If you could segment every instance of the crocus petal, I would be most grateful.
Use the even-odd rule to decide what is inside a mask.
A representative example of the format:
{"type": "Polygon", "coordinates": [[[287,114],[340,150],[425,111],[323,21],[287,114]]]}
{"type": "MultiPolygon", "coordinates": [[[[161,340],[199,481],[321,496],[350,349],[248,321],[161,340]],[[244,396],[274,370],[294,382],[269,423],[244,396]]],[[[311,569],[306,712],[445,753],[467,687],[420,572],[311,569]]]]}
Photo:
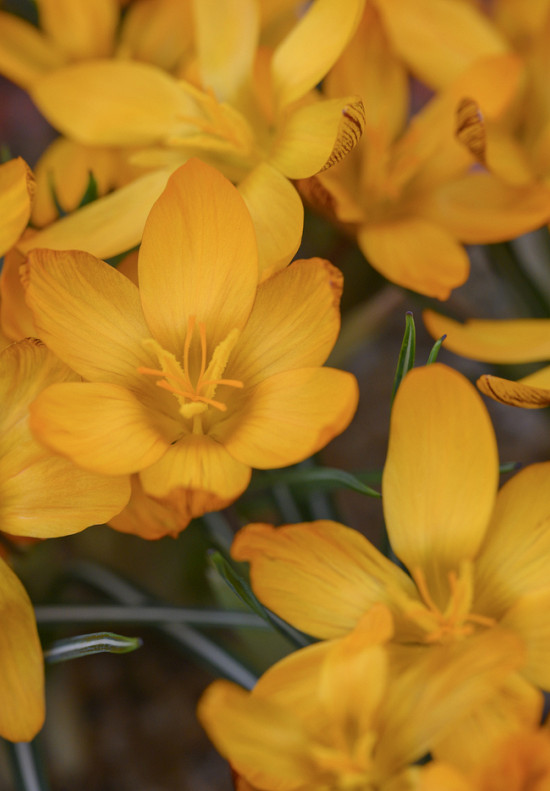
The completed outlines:
{"type": "Polygon", "coordinates": [[[550,588],[546,585],[544,588],[525,594],[503,618],[501,622],[502,626],[518,635],[524,641],[527,651],[527,659],[525,664],[522,668],[523,675],[532,683],[546,691],[550,690],[550,667],[548,661],[548,657],[550,653],[550,588]]]}
{"type": "Polygon", "coordinates": [[[48,71],[62,67],[65,62],[65,57],[48,39],[44,34],[39,31],[32,25],[10,13],[0,12],[0,73],[24,89],[28,89],[34,81],[48,71]]]}
{"type": "Polygon", "coordinates": [[[143,309],[150,329],[159,342],[178,356],[182,354],[190,316],[195,315],[197,322],[205,322],[207,338],[213,349],[232,329],[244,326],[252,306],[258,280],[257,248],[253,225],[245,204],[235,187],[215,169],[198,160],[191,160],[177,170],[170,178],[162,195],[152,208],[145,227],[139,257],[139,280],[143,309]]]}
{"type": "Polygon", "coordinates": [[[429,586],[432,597],[446,601],[448,596],[448,572],[457,568],[461,560],[475,556],[485,534],[494,503],[498,478],[498,461],[495,437],[489,417],[480,397],[470,383],[456,371],[437,363],[423,368],[413,369],[400,385],[392,411],[388,454],[382,482],[384,511],[388,531],[394,551],[410,570],[420,567],[431,581],[429,586]]]}
{"type": "Polygon", "coordinates": [[[49,122],[64,134],[86,145],[130,145],[149,144],[160,141],[175,130],[178,124],[178,117],[188,111],[188,101],[178,85],[177,81],[161,70],[148,64],[121,60],[98,60],[73,64],[50,73],[34,82],[30,91],[32,99],[49,122]]]}
{"type": "Polygon", "coordinates": [[[33,536],[43,538],[74,533],[90,525],[104,522],[122,509],[130,497],[129,483],[126,479],[97,476],[76,467],[65,459],[54,455],[32,437],[29,431],[27,413],[28,406],[42,389],[53,383],[73,380],[78,377],[42,345],[35,341],[26,340],[10,345],[0,356],[0,400],[3,404],[0,443],[0,521],[4,531],[22,536],[33,536]]]}
{"type": "Polygon", "coordinates": [[[340,325],[339,304],[343,286],[343,279],[340,271],[326,261],[315,258],[296,261],[289,267],[263,282],[259,287],[252,312],[239,340],[226,372],[227,377],[245,382],[248,388],[276,373],[295,368],[322,365],[326,360],[336,340],[340,325]]]}
{"type": "Polygon", "coordinates": [[[364,0],[347,0],[345,4],[329,0],[317,0],[307,11],[302,18],[275,51],[272,62],[272,76],[276,101],[280,108],[302,97],[320,81],[340,55],[345,46],[352,36],[360,20],[364,5],[364,0]]]}
{"type": "Polygon", "coordinates": [[[472,359],[488,362],[503,363],[516,363],[531,362],[550,358],[550,319],[502,320],[469,320],[462,324],[428,309],[423,314],[423,320],[428,331],[436,339],[446,333],[445,348],[456,353],[472,359]]]}
{"type": "Polygon", "coordinates": [[[440,791],[444,788],[447,791],[472,791],[472,786],[470,780],[454,767],[450,765],[432,761],[428,765],[418,769],[418,775],[414,775],[414,780],[419,791],[440,791]]]}
{"type": "Polygon", "coordinates": [[[238,184],[238,189],[244,200],[252,218],[258,245],[258,261],[261,280],[287,266],[297,251],[301,242],[303,227],[304,211],[302,202],[295,188],[285,176],[267,162],[263,162],[251,170],[238,184]]]}
{"type": "Polygon", "coordinates": [[[491,398],[504,404],[530,409],[537,409],[546,407],[550,405],[550,388],[530,385],[520,381],[516,382],[491,375],[482,375],[476,383],[480,391],[491,398]]]}
{"type": "Polygon", "coordinates": [[[149,540],[155,540],[169,535],[175,537],[186,526],[173,509],[164,505],[146,494],[143,489],[139,474],[130,475],[131,493],[129,502],[121,512],[109,520],[109,526],[120,532],[136,535],[149,540]]]}
{"type": "Polygon", "coordinates": [[[202,84],[206,88],[212,88],[219,101],[232,102],[237,98],[243,83],[251,77],[254,58],[257,49],[259,29],[259,6],[251,0],[234,0],[230,4],[205,2],[201,0],[193,0],[193,9],[199,66],[202,84]]]}
{"type": "Polygon", "coordinates": [[[117,56],[154,64],[171,73],[178,65],[179,60],[190,46],[193,34],[192,11],[191,4],[187,2],[175,3],[170,0],[157,0],[156,2],[132,3],[127,7],[119,34],[117,56]]]}
{"type": "Polygon", "coordinates": [[[32,198],[34,191],[34,181],[31,172],[23,159],[17,158],[0,165],[0,210],[1,214],[0,229],[0,256],[4,255],[16,242],[27,225],[30,215],[32,198]]]}
{"type": "Polygon", "coordinates": [[[221,754],[229,760],[238,773],[243,775],[257,788],[275,788],[279,791],[292,791],[299,788],[314,787],[318,773],[310,756],[311,750],[310,740],[298,719],[291,713],[269,701],[247,692],[229,682],[217,681],[208,688],[199,703],[197,714],[200,721],[221,754]]]}
{"type": "Polygon", "coordinates": [[[468,4],[450,4],[441,0],[420,0],[412,4],[404,0],[376,0],[376,4],[383,17],[388,34],[396,50],[416,76],[433,88],[441,88],[457,77],[478,58],[489,55],[496,55],[506,52],[507,45],[496,29],[480,11],[468,4]]]}
{"type": "Polygon", "coordinates": [[[41,339],[65,362],[85,379],[114,382],[121,384],[133,383],[136,388],[143,388],[145,379],[136,369],[140,366],[149,366],[156,361],[142,347],[142,340],[151,336],[142,314],[137,287],[109,265],[83,252],[60,252],[49,250],[36,250],[31,252],[23,274],[27,301],[33,313],[41,339]]]}
{"type": "Polygon", "coordinates": [[[228,409],[228,417],[220,420],[210,431],[211,436],[220,441],[234,458],[252,467],[263,469],[285,466],[296,463],[317,452],[348,426],[356,410],[358,395],[356,380],[351,374],[328,368],[300,368],[279,373],[265,379],[245,394],[240,404],[233,409],[228,409]]]}
{"type": "Polygon", "coordinates": [[[46,248],[58,250],[84,250],[99,257],[107,258],[125,252],[139,244],[147,216],[153,204],[164,189],[170,170],[158,170],[141,177],[129,184],[91,203],[63,218],[41,231],[22,240],[18,245],[18,249],[25,253],[35,248],[46,248]]]}
{"type": "Polygon", "coordinates": [[[0,560],[0,618],[2,625],[0,632],[0,699],[2,703],[0,710],[0,736],[14,742],[30,741],[42,727],[45,713],[43,660],[32,605],[23,587],[15,575],[4,562],[0,560]]]}
{"type": "Polygon", "coordinates": [[[239,561],[249,561],[253,589],[261,602],[299,629],[320,638],[339,637],[352,630],[365,612],[378,602],[391,604],[391,588],[397,585],[412,594],[413,584],[400,568],[388,560],[359,533],[334,522],[318,521],[279,528],[257,524],[247,526],[236,535],[231,551],[232,557],[239,561]]]}
{"type": "Polygon", "coordinates": [[[39,396],[30,409],[30,425],[34,434],[46,445],[85,469],[105,475],[123,475],[138,471],[156,462],[170,446],[170,425],[163,424],[161,413],[147,408],[128,390],[116,384],[68,383],[50,386],[39,396]]]}
{"type": "Polygon", "coordinates": [[[14,247],[5,256],[0,278],[0,323],[3,331],[11,340],[21,340],[25,338],[34,338],[39,335],[31,312],[25,301],[25,293],[19,273],[21,266],[25,259],[14,247]]]}
{"type": "Polygon", "coordinates": [[[39,0],[40,26],[59,50],[70,60],[89,59],[109,56],[112,50],[116,29],[118,25],[120,8],[117,0],[95,0],[91,3],[87,0],[39,0]]]}
{"type": "Polygon", "coordinates": [[[548,585],[547,567],[550,556],[550,504],[547,497],[550,486],[550,463],[532,465],[522,470],[504,485],[498,493],[494,513],[476,564],[475,601],[474,609],[480,607],[482,612],[499,619],[522,594],[548,585]],[[517,527],[521,522],[521,532],[517,527]]]}
{"type": "Polygon", "coordinates": [[[398,221],[361,226],[358,233],[358,243],[370,264],[391,281],[426,295],[436,297],[441,300],[447,299],[452,290],[465,282],[469,273],[469,260],[465,251],[448,232],[434,223],[418,217],[411,217],[398,221]]]}
{"type": "Polygon", "coordinates": [[[470,173],[460,178],[441,185],[418,199],[415,207],[420,214],[445,229],[463,242],[470,244],[481,244],[504,241],[539,227],[550,219],[550,190],[539,185],[524,187],[507,184],[489,173],[470,173]]]}
{"type": "Polygon", "coordinates": [[[345,97],[347,98],[315,101],[298,108],[289,114],[280,127],[270,155],[270,162],[289,178],[294,179],[307,178],[336,163],[354,148],[361,136],[365,121],[364,105],[358,97],[345,97]]]}
{"type": "Polygon", "coordinates": [[[141,473],[140,477],[145,493],[174,509],[181,522],[180,530],[186,526],[191,519],[207,512],[221,509],[233,501],[242,493],[249,483],[251,471],[249,467],[233,459],[222,446],[207,436],[190,434],[184,437],[170,447],[160,461],[141,473]]]}

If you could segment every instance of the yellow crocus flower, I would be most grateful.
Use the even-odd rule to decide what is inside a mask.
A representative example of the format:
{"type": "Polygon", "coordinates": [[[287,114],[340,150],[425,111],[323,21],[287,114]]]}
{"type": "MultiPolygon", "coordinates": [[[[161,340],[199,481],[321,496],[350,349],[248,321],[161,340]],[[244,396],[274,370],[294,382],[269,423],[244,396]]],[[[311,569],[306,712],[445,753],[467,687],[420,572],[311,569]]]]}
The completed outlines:
{"type": "Polygon", "coordinates": [[[107,264],[86,253],[34,250],[24,273],[27,296],[41,339],[88,382],[51,386],[34,402],[31,427],[45,444],[89,470],[112,475],[138,474],[145,493],[175,509],[182,529],[192,517],[234,501],[248,485],[252,467],[269,468],[295,463],[313,454],[349,424],[357,404],[357,383],[351,374],[321,367],[335,342],[339,328],[340,273],[325,260],[300,260],[260,284],[256,240],[250,216],[238,191],[218,171],[194,159],[176,171],[147,219],[138,262],[139,287],[107,264]]]}

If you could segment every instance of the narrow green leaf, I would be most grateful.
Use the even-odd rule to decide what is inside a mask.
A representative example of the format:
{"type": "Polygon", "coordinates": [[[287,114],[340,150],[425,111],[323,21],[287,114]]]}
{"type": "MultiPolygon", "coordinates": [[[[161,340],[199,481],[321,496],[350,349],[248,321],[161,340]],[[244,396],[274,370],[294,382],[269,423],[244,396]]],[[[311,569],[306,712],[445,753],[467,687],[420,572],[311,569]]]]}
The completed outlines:
{"type": "Polygon", "coordinates": [[[18,791],[49,791],[50,787],[46,778],[46,773],[43,764],[42,753],[37,744],[38,738],[30,742],[25,742],[15,743],[5,742],[8,748],[11,763],[16,787],[18,791]]]}
{"type": "Polygon", "coordinates": [[[0,163],[3,164],[13,158],[11,154],[10,147],[4,143],[0,143],[0,163]]]}
{"type": "Polygon", "coordinates": [[[427,366],[435,362],[436,362],[439,352],[443,343],[447,336],[445,334],[435,342],[431,350],[427,362],[427,366]]]}
{"type": "Polygon", "coordinates": [[[99,195],[97,182],[94,176],[92,171],[88,171],[88,182],[79,204],[77,208],[81,208],[89,204],[98,199],[99,195]]]}
{"type": "Polygon", "coordinates": [[[404,335],[398,360],[391,399],[393,403],[397,391],[401,382],[410,369],[414,366],[416,346],[416,331],[412,312],[407,312],[405,319],[406,322],[404,335]]]}
{"type": "Polygon", "coordinates": [[[367,496],[380,498],[381,494],[365,484],[357,477],[351,473],[334,468],[322,467],[314,467],[310,468],[294,468],[282,471],[271,472],[253,480],[250,489],[267,488],[274,485],[283,484],[291,486],[315,486],[322,484],[322,489],[347,488],[367,496]]]}
{"type": "Polygon", "coordinates": [[[105,652],[120,654],[134,651],[142,645],[142,639],[129,637],[107,632],[101,632],[76,636],[55,641],[50,648],[44,651],[44,657],[47,663],[55,663],[74,659],[81,656],[105,652]]]}
{"type": "Polygon", "coordinates": [[[507,462],[509,463],[504,463],[499,466],[499,474],[501,475],[517,471],[523,467],[523,462],[507,462]]]}

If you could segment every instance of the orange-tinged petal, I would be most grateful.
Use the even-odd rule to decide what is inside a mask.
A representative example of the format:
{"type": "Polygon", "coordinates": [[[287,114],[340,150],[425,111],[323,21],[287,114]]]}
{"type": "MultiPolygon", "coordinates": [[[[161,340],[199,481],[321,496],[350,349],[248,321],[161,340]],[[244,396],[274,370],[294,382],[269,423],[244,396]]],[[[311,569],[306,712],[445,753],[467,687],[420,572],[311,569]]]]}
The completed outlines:
{"type": "Polygon", "coordinates": [[[246,692],[230,682],[217,681],[209,687],[200,700],[197,712],[198,718],[221,754],[229,760],[234,768],[256,787],[290,791],[301,788],[313,788],[318,774],[311,755],[310,739],[294,714],[272,702],[246,692]]]}
{"type": "Polygon", "coordinates": [[[139,474],[130,475],[131,494],[129,502],[121,512],[109,520],[109,526],[120,532],[136,535],[146,539],[153,540],[159,539],[169,535],[174,537],[186,526],[173,509],[164,505],[146,494],[143,489],[139,474]]]}
{"type": "Polygon", "coordinates": [[[159,412],[148,408],[128,390],[116,384],[78,383],[53,384],[43,392],[30,408],[30,427],[34,434],[47,446],[85,469],[105,475],[122,475],[136,472],[156,462],[170,448],[172,423],[159,412]]]}
{"type": "Polygon", "coordinates": [[[325,362],[336,340],[340,325],[339,306],[343,285],[341,272],[324,259],[295,260],[291,266],[263,282],[259,287],[253,309],[226,371],[227,377],[245,382],[248,388],[278,372],[296,368],[321,365],[325,362]]]}
{"type": "Polygon", "coordinates": [[[31,172],[23,159],[17,158],[0,165],[0,210],[1,214],[0,229],[0,256],[4,255],[16,242],[27,225],[30,216],[32,199],[34,192],[34,180],[31,172]]]}
{"type": "Polygon", "coordinates": [[[550,559],[550,503],[548,499],[550,488],[550,463],[532,465],[522,470],[504,485],[498,493],[493,516],[476,563],[475,601],[474,610],[499,618],[522,594],[548,585],[548,563],[550,559]]]}
{"type": "Polygon", "coordinates": [[[28,89],[35,80],[51,70],[57,69],[63,66],[65,62],[65,56],[52,43],[47,37],[33,26],[10,13],[0,12],[0,73],[24,89],[28,89]]]}
{"type": "Polygon", "coordinates": [[[437,762],[430,762],[428,765],[418,770],[419,774],[415,778],[417,784],[418,791],[441,791],[442,788],[446,791],[478,791],[472,785],[469,779],[454,767],[450,765],[437,762]]]}
{"type": "Polygon", "coordinates": [[[35,736],[42,726],[45,714],[43,657],[36,626],[32,605],[21,583],[4,562],[0,561],[0,615],[2,627],[0,631],[0,699],[2,703],[0,710],[0,736],[14,742],[29,741],[35,736]]]}
{"type": "Polygon", "coordinates": [[[261,280],[287,266],[297,251],[301,242],[303,227],[304,211],[302,202],[295,188],[285,176],[267,162],[262,162],[250,171],[238,184],[238,189],[244,200],[252,218],[258,245],[258,261],[261,280]]]}
{"type": "Polygon", "coordinates": [[[64,134],[86,145],[129,145],[151,144],[162,140],[177,128],[179,115],[184,115],[188,109],[188,100],[176,81],[160,69],[148,64],[121,60],[98,60],[73,64],[52,72],[34,82],[30,92],[32,99],[49,122],[64,134]]]}
{"type": "Polygon", "coordinates": [[[259,28],[259,5],[251,0],[234,0],[230,3],[220,3],[202,0],[194,0],[193,7],[198,62],[202,85],[206,88],[212,88],[219,101],[235,102],[244,83],[250,80],[258,42],[259,28]]]}
{"type": "Polygon", "coordinates": [[[117,26],[119,21],[119,4],[114,0],[56,0],[38,0],[40,25],[57,49],[69,59],[90,59],[111,56],[117,26]]]}
{"type": "Polygon", "coordinates": [[[3,332],[12,340],[21,340],[25,338],[34,338],[39,335],[31,312],[25,301],[25,293],[19,273],[21,265],[26,259],[14,248],[5,255],[0,278],[0,324],[3,332]]]}
{"type": "Polygon", "coordinates": [[[148,380],[136,370],[140,366],[151,366],[155,361],[143,347],[142,340],[151,336],[142,314],[138,289],[130,280],[105,263],[83,252],[60,252],[49,250],[36,250],[31,252],[23,274],[27,302],[33,313],[40,337],[61,359],[86,379],[131,384],[138,390],[146,388],[148,380]]]}
{"type": "Polygon", "coordinates": [[[356,409],[358,398],[357,382],[350,373],[328,368],[300,368],[274,374],[248,391],[234,408],[228,409],[227,416],[214,425],[209,434],[224,445],[232,456],[245,464],[261,469],[285,466],[299,462],[318,451],[348,426],[352,419],[356,409]]]}
{"type": "Polygon", "coordinates": [[[386,29],[396,50],[416,76],[434,88],[441,88],[457,77],[477,59],[484,56],[505,53],[508,48],[504,40],[481,12],[468,3],[450,3],[445,0],[417,0],[413,3],[403,0],[376,0],[376,4],[383,18],[386,29]]]}
{"type": "Polygon", "coordinates": [[[344,4],[331,0],[317,0],[308,10],[275,51],[272,62],[272,76],[276,101],[280,108],[300,98],[319,83],[337,59],[352,36],[360,20],[364,5],[364,0],[347,0],[344,4]]]}
{"type": "Polygon", "coordinates": [[[550,585],[526,594],[507,612],[501,622],[502,626],[518,635],[524,641],[527,651],[527,659],[525,664],[522,668],[522,673],[529,681],[545,690],[550,690],[550,667],[548,661],[548,657],[550,653],[550,585]]]}
{"type": "Polygon", "coordinates": [[[427,219],[439,225],[464,243],[481,244],[504,241],[540,227],[550,219],[550,190],[537,185],[524,187],[506,183],[489,173],[470,173],[462,177],[441,185],[418,199],[415,205],[418,212],[427,219]]]}
{"type": "Polygon", "coordinates": [[[434,223],[419,217],[409,217],[404,219],[377,224],[362,225],[358,232],[358,243],[370,264],[391,281],[426,295],[436,297],[441,300],[448,299],[452,289],[463,284],[469,275],[469,261],[466,252],[447,231],[434,223]]]}
{"type": "Polygon", "coordinates": [[[270,163],[290,179],[307,178],[336,163],[354,148],[361,136],[365,121],[365,113],[362,101],[357,97],[347,97],[340,99],[330,99],[315,101],[300,107],[289,114],[280,126],[269,159],[270,163]]]}
{"type": "Polygon", "coordinates": [[[170,170],[158,170],[141,177],[129,184],[89,204],[56,222],[39,232],[22,240],[17,246],[24,253],[37,247],[61,250],[84,250],[99,257],[107,258],[125,252],[139,244],[147,216],[153,204],[164,189],[170,170]]]}
{"type": "Polygon", "coordinates": [[[247,526],[237,534],[230,552],[235,560],[250,562],[251,582],[257,596],[265,605],[298,628],[319,638],[339,637],[352,630],[366,611],[378,602],[391,603],[390,587],[397,585],[411,594],[414,590],[413,584],[400,568],[388,560],[359,533],[335,522],[318,521],[279,528],[257,524],[247,526]]]}
{"type": "Polygon", "coordinates": [[[42,389],[53,383],[73,380],[78,377],[42,345],[35,341],[28,340],[8,346],[0,356],[0,399],[3,404],[0,443],[0,521],[4,531],[22,536],[33,536],[43,538],[74,533],[90,525],[104,522],[123,508],[129,497],[129,483],[126,479],[98,476],[77,468],[65,459],[54,455],[32,437],[28,425],[28,407],[42,389]]]}
{"type": "Polygon", "coordinates": [[[530,409],[537,409],[546,407],[550,405],[550,388],[530,385],[520,381],[516,382],[495,376],[489,375],[482,375],[476,383],[480,391],[491,398],[504,404],[530,409]]]}
{"type": "Polygon", "coordinates": [[[174,3],[173,0],[150,0],[146,2],[132,3],[126,10],[119,36],[117,56],[152,63],[169,72],[174,70],[190,45],[193,33],[193,26],[191,16],[191,4],[187,2],[174,3]]]}
{"type": "Polygon", "coordinates": [[[222,446],[206,435],[189,434],[171,446],[163,457],[156,464],[139,474],[145,493],[173,509],[181,521],[181,529],[186,526],[191,519],[210,511],[219,510],[232,502],[242,493],[249,483],[251,472],[250,468],[232,458],[222,446]]]}
{"type": "Polygon", "coordinates": [[[500,363],[517,363],[532,362],[550,358],[550,319],[502,320],[479,320],[471,319],[462,324],[428,309],[423,314],[423,320],[428,331],[436,339],[446,333],[445,348],[458,354],[480,361],[500,363]]]}
{"type": "Polygon", "coordinates": [[[181,356],[190,316],[205,324],[208,342],[212,349],[234,329],[244,325],[252,307],[258,280],[257,248],[253,225],[245,203],[235,187],[215,169],[195,159],[182,166],[171,176],[163,193],[152,209],[145,226],[139,257],[139,282],[144,313],[153,334],[163,347],[181,356]]]}
{"type": "Polygon", "coordinates": [[[462,375],[438,363],[412,370],[400,385],[392,411],[388,454],[382,482],[384,512],[389,536],[393,549],[409,570],[422,569],[429,581],[428,586],[436,602],[440,597],[446,602],[448,595],[448,571],[457,570],[460,560],[474,557],[482,542],[494,504],[498,479],[498,461],[496,443],[490,419],[481,399],[473,387],[462,375]]]}

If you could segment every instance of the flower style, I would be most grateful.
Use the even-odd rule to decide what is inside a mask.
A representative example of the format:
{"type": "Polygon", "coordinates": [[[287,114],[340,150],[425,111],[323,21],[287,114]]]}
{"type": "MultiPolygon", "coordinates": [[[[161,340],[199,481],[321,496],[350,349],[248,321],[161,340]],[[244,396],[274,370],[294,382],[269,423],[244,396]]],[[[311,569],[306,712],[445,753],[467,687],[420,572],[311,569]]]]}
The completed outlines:
{"type": "Polygon", "coordinates": [[[405,663],[447,644],[469,640],[478,633],[503,628],[517,633],[527,647],[527,657],[516,692],[507,693],[510,698],[522,696],[529,683],[549,690],[550,585],[546,574],[550,551],[550,504],[547,495],[550,483],[550,463],[529,466],[504,485],[495,501],[498,473],[496,445],[490,420],[479,395],[464,377],[439,363],[409,372],[400,387],[393,407],[388,455],[383,477],[383,508],[392,549],[409,571],[410,576],[382,555],[360,533],[327,521],[273,528],[266,525],[250,525],[237,534],[232,551],[234,559],[250,561],[252,585],[261,602],[297,627],[319,638],[334,638],[348,633],[373,603],[384,602],[394,614],[396,648],[405,663]]]}
{"type": "Polygon", "coordinates": [[[86,250],[107,257],[139,244],[143,228],[143,212],[135,211],[133,203],[153,205],[168,174],[194,155],[213,165],[238,185],[252,216],[258,237],[260,265],[267,275],[287,265],[299,247],[303,224],[303,206],[291,180],[311,176],[342,158],[355,144],[362,131],[363,105],[357,96],[325,100],[312,90],[337,58],[357,24],[365,0],[349,0],[343,5],[335,0],[317,0],[271,53],[258,46],[260,12],[258,0],[207,3],[193,2],[194,34],[198,56],[182,80],[153,65],[126,60],[101,59],[71,64],[49,72],[34,80],[29,93],[45,117],[72,141],[88,147],[124,150],[129,168],[140,168],[144,175],[121,188],[125,196],[118,196],[118,190],[51,226],[20,246],[24,253],[33,247],[86,250]],[[106,232],[102,222],[115,216],[116,233],[106,232]],[[119,247],[122,235],[127,248],[119,247]]]}
{"type": "MultiPolygon", "coordinates": [[[[468,320],[464,325],[430,310],[424,312],[423,319],[428,331],[436,338],[446,333],[445,347],[458,354],[478,361],[511,364],[543,361],[550,358],[550,319],[498,320],[468,320]]],[[[487,374],[482,375],[477,382],[478,388],[486,395],[502,403],[525,408],[542,408],[550,405],[550,365],[517,381],[513,381],[487,374]]]]}
{"type": "Polygon", "coordinates": [[[239,193],[218,171],[194,159],[175,172],[147,220],[139,256],[139,288],[113,268],[85,253],[35,250],[24,273],[27,296],[41,339],[88,382],[52,386],[36,400],[32,412],[32,428],[44,443],[89,470],[112,475],[138,474],[145,493],[177,510],[182,529],[192,517],[232,502],[247,486],[252,467],[269,468],[295,463],[314,453],[349,424],[359,396],[353,375],[322,367],[335,341],[339,327],[338,303],[342,285],[341,274],[327,262],[319,259],[301,260],[259,285],[256,241],[250,216],[239,193]]]}
{"type": "Polygon", "coordinates": [[[305,648],[278,662],[261,677],[251,694],[228,682],[219,681],[210,686],[199,703],[198,716],[216,746],[242,777],[241,788],[268,791],[361,791],[394,788],[409,789],[407,765],[421,758],[442,734],[452,731],[453,721],[489,697],[514,666],[515,642],[510,635],[483,635],[475,652],[468,652],[462,644],[448,663],[434,662],[434,657],[425,656],[422,663],[397,675],[392,673],[388,641],[391,636],[391,619],[385,606],[376,606],[359,620],[357,627],[345,637],[305,648]]]}
{"type": "MultiPolygon", "coordinates": [[[[0,354],[0,400],[2,404],[0,423],[0,524],[2,531],[17,536],[46,538],[74,533],[94,524],[104,522],[120,511],[128,501],[130,490],[126,479],[97,475],[75,467],[71,462],[53,454],[34,439],[29,430],[28,406],[42,390],[53,383],[72,381],[79,378],[38,341],[27,340],[9,345],[0,354]]],[[[20,582],[4,561],[0,561],[0,606],[2,621],[0,648],[0,735],[13,741],[27,741],[33,738],[41,727],[44,718],[43,661],[32,606],[20,582]]]]}

